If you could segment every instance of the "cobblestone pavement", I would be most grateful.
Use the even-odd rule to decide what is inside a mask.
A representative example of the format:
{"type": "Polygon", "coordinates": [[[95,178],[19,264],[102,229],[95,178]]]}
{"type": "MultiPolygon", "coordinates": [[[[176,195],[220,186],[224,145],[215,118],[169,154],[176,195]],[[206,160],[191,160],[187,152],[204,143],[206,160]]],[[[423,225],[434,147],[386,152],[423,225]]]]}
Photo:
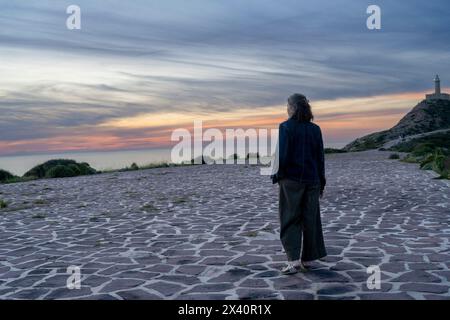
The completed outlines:
{"type": "Polygon", "coordinates": [[[419,170],[416,165],[387,159],[390,153],[372,151],[328,156],[327,164],[328,188],[321,204],[328,257],[317,263],[311,271],[283,277],[278,271],[285,259],[278,237],[277,186],[271,184],[268,177],[259,175],[259,167],[240,165],[179,167],[63,179],[33,181],[19,184],[0,185],[0,198],[9,202],[8,207],[0,210],[0,299],[301,299],[450,299],[450,191],[448,182],[432,179],[433,173],[419,170]],[[366,283],[367,278],[366,267],[370,265],[379,265],[381,269],[381,290],[368,290],[366,283]],[[81,267],[81,289],[67,290],[67,268],[72,265],[81,267]]]}

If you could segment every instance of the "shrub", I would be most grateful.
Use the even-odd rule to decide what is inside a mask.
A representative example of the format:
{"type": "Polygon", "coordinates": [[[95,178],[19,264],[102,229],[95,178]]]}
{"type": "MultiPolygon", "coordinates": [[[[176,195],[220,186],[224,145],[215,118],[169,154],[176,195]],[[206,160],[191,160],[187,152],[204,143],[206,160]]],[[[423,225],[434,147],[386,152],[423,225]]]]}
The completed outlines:
{"type": "Polygon", "coordinates": [[[0,182],[4,182],[8,180],[10,180],[14,178],[14,174],[13,176],[10,172],[0,169],[0,182]]]}
{"type": "Polygon", "coordinates": [[[206,162],[203,156],[202,155],[200,160],[200,157],[194,158],[196,159],[191,159],[191,164],[193,165],[198,163],[199,165],[200,161],[203,166],[204,164],[205,166],[206,162]]]}
{"type": "Polygon", "coordinates": [[[47,178],[72,177],[72,176],[85,175],[95,174],[96,173],[95,169],[91,168],[88,163],[77,163],[75,160],[57,159],[55,160],[50,160],[33,168],[25,173],[24,177],[47,178]]]}
{"type": "Polygon", "coordinates": [[[139,170],[139,167],[136,163],[132,163],[131,167],[129,168],[132,170],[139,170]]]}
{"type": "Polygon", "coordinates": [[[342,149],[328,148],[324,148],[324,153],[328,154],[339,153],[346,153],[347,151],[342,149]]]}
{"type": "Polygon", "coordinates": [[[88,163],[84,162],[78,164],[78,168],[80,171],[80,175],[89,175],[96,174],[97,172],[96,170],[91,167],[90,166],[88,163]]]}
{"type": "Polygon", "coordinates": [[[76,173],[69,167],[71,166],[58,165],[54,167],[53,167],[46,172],[45,178],[55,178],[72,177],[76,175],[76,173]]]}
{"type": "Polygon", "coordinates": [[[450,171],[450,156],[446,156],[440,148],[436,148],[434,152],[426,155],[420,163],[420,167],[425,170],[429,170],[431,169],[438,173],[442,178],[448,178],[450,171]]]}
{"type": "Polygon", "coordinates": [[[79,166],[75,164],[71,164],[67,166],[67,169],[71,170],[72,172],[73,170],[74,176],[78,176],[81,175],[81,171],[79,167],[77,167],[79,166]]]}
{"type": "Polygon", "coordinates": [[[395,154],[391,154],[389,157],[389,159],[400,159],[400,156],[399,155],[394,153],[395,154]]]}
{"type": "Polygon", "coordinates": [[[0,200],[0,207],[1,209],[6,208],[7,208],[8,205],[7,204],[4,200],[0,200]]]}
{"type": "Polygon", "coordinates": [[[432,144],[428,143],[420,143],[413,148],[411,153],[415,156],[423,156],[425,155],[433,152],[435,148],[432,144]]]}

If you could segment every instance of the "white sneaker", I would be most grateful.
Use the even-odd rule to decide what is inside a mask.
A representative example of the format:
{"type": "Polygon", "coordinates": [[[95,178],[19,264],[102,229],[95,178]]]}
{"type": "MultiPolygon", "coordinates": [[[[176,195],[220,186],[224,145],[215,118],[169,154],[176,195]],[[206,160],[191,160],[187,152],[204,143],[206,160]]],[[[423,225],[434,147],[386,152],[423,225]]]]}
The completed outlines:
{"type": "Polygon", "coordinates": [[[290,275],[294,274],[298,272],[298,270],[294,263],[293,262],[289,262],[281,269],[281,273],[285,275],[290,275]]]}
{"type": "Polygon", "coordinates": [[[299,271],[304,272],[306,272],[308,270],[308,266],[306,266],[300,259],[293,262],[294,267],[299,271]]]}

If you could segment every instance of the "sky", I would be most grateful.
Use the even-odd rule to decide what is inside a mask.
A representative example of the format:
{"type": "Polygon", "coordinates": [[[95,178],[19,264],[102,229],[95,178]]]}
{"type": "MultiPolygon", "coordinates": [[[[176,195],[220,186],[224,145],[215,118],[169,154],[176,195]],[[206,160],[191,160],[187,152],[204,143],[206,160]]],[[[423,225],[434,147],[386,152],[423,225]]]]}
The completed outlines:
{"type": "Polygon", "coordinates": [[[145,0],[126,1],[106,0],[36,1],[0,0],[0,156],[62,151],[158,148],[170,146],[170,135],[175,128],[191,128],[194,120],[204,120],[204,127],[275,128],[286,118],[286,98],[294,92],[303,93],[310,99],[316,122],[322,128],[326,145],[341,144],[368,133],[389,128],[428,93],[433,92],[433,76],[439,72],[444,90],[450,92],[450,3],[446,0],[427,1],[335,0],[302,1],[296,0],[145,0]],[[81,7],[81,30],[66,29],[66,8],[73,3],[81,7]],[[381,7],[381,30],[368,30],[366,26],[367,8],[371,3],[381,7]]]}

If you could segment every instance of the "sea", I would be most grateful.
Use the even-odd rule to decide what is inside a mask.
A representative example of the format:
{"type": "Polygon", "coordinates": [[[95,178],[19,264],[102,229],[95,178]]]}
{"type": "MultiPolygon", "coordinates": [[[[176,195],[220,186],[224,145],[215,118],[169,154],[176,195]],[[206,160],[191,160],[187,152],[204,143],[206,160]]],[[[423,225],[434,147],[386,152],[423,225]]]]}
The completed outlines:
{"type": "MultiPolygon", "coordinates": [[[[21,176],[36,165],[41,164],[52,159],[71,159],[80,162],[87,162],[92,167],[97,170],[111,170],[124,168],[134,163],[140,166],[159,163],[170,163],[171,153],[171,149],[154,149],[105,151],[67,152],[24,155],[0,156],[0,169],[6,170],[16,175],[21,176]]],[[[335,143],[331,144],[327,144],[326,147],[339,148],[343,147],[346,143],[335,143]]]]}

